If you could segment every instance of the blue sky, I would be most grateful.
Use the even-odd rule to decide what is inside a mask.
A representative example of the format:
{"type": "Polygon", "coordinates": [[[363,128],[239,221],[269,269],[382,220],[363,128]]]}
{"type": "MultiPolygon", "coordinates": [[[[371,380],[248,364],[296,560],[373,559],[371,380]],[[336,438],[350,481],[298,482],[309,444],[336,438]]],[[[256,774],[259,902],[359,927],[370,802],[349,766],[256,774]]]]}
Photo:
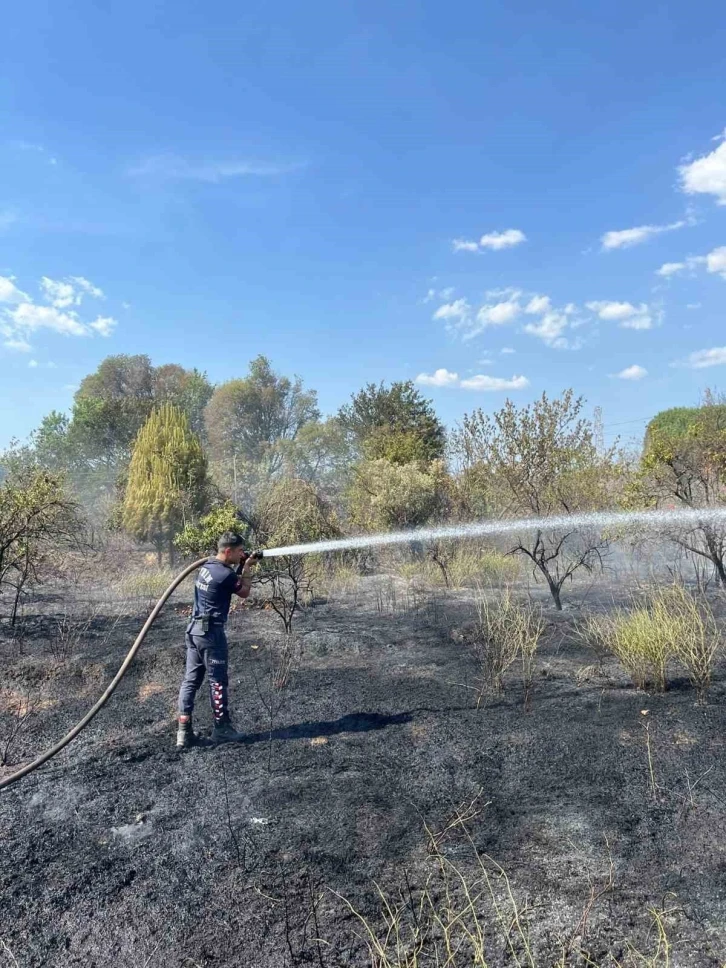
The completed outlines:
{"type": "Polygon", "coordinates": [[[30,0],[4,11],[0,90],[0,445],[29,433],[49,409],[67,409],[78,381],[109,353],[148,353],[154,361],[204,368],[215,382],[242,374],[251,358],[264,352],[281,372],[300,374],[330,413],[366,381],[416,379],[449,425],[473,408],[497,409],[508,395],[520,403],[570,386],[603,409],[607,437],[639,433],[648,417],[665,406],[695,404],[705,386],[726,387],[726,145],[726,10],[721,3],[515,3],[434,2],[193,3],[189,1],[57,4],[30,0]]]}

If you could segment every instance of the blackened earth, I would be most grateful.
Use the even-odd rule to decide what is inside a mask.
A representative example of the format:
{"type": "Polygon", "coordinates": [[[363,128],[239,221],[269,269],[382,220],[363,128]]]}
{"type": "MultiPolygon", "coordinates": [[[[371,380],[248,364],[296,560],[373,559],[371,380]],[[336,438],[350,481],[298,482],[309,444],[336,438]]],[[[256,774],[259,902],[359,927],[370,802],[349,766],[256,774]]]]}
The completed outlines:
{"type": "MultiPolygon", "coordinates": [[[[364,929],[343,898],[383,931],[376,883],[390,897],[417,895],[430,875],[433,895],[440,889],[424,826],[439,835],[459,810],[470,808],[467,834],[456,826],[440,840],[440,852],[472,879],[477,871],[476,853],[505,871],[531,947],[531,961],[511,933],[511,903],[498,920],[489,897],[481,899],[489,966],[585,964],[583,949],[594,964],[638,963],[633,949],[652,958],[659,950],[652,908],[668,933],[672,966],[726,965],[726,683],[720,667],[707,706],[698,706],[687,680],[675,673],[664,696],[637,692],[614,661],[599,662],[572,634],[581,610],[546,611],[547,626],[529,712],[516,666],[507,673],[504,695],[477,702],[477,666],[460,632],[471,617],[471,592],[391,596],[387,578],[365,579],[355,591],[308,609],[297,621],[297,655],[287,676],[281,668],[281,638],[274,613],[249,607],[235,613],[230,626],[233,718],[246,739],[240,744],[175,752],[174,715],[183,662],[183,607],[165,612],[114,697],[80,737],[47,766],[0,794],[0,966],[252,966],[264,968],[311,964],[323,968],[372,965],[364,929]]],[[[99,615],[77,654],[61,661],[48,654],[47,623],[54,606],[50,598],[31,614],[24,643],[0,640],[5,703],[0,739],[9,731],[8,695],[30,696],[38,705],[11,750],[6,774],[41,751],[81,717],[116,671],[144,615],[99,615]]],[[[210,718],[207,689],[199,693],[195,726],[208,733],[210,718]]],[[[504,899],[505,881],[495,877],[493,892],[504,899]]],[[[657,965],[666,963],[662,941],[657,965]]]]}

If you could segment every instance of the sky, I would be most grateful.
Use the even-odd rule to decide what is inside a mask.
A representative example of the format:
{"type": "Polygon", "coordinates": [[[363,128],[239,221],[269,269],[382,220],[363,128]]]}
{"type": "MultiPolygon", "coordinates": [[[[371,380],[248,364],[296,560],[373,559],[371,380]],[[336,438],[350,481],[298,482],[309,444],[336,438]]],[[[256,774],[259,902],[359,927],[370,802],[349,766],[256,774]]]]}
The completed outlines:
{"type": "Polygon", "coordinates": [[[571,387],[603,412],[606,441],[640,435],[648,418],[664,407],[697,404],[705,387],[726,388],[726,9],[722,3],[606,3],[449,0],[280,3],[129,0],[123,4],[29,0],[4,10],[0,65],[0,445],[28,435],[50,409],[68,410],[80,380],[108,354],[147,353],[155,364],[173,362],[205,370],[214,383],[245,374],[249,360],[263,352],[281,373],[300,375],[330,414],[367,382],[414,379],[450,427],[477,406],[491,413],[509,397],[518,404],[571,387]]]}

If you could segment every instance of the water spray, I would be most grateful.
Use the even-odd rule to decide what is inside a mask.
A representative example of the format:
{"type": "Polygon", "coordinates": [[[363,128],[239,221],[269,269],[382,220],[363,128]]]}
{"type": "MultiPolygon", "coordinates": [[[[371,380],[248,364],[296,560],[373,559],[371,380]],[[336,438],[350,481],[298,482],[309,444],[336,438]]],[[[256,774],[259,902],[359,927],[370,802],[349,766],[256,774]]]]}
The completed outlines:
{"type": "Polygon", "coordinates": [[[261,553],[264,558],[299,555],[443,540],[464,540],[472,538],[536,531],[574,531],[587,529],[600,531],[622,527],[642,527],[647,530],[660,531],[676,528],[701,527],[706,524],[726,521],[726,508],[622,512],[598,512],[545,517],[491,520],[466,524],[412,529],[391,533],[365,535],[266,549],[261,553]]]}
{"type": "MultiPolygon", "coordinates": [[[[252,558],[271,558],[441,540],[464,540],[472,538],[536,531],[574,531],[586,529],[603,530],[637,526],[653,531],[700,527],[726,521],[726,508],[624,512],[600,512],[546,517],[483,521],[467,524],[413,529],[390,533],[357,536],[275,548],[253,553],[252,558]]],[[[205,558],[189,565],[172,581],[151,612],[119,669],[104,693],[89,711],[64,737],[29,764],[0,780],[0,790],[4,789],[41,766],[64,748],[94,717],[109,699],[127,670],[166,601],[183,580],[206,562],[205,558]]]]}

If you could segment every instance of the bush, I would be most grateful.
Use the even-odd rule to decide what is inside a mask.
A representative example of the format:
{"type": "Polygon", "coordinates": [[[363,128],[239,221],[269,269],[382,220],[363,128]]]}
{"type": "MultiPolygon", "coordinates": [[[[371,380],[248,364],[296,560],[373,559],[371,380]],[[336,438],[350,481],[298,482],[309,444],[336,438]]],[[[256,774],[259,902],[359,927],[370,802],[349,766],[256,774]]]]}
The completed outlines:
{"type": "Polygon", "coordinates": [[[636,687],[661,692],[667,688],[667,671],[669,662],[676,660],[683,666],[698,694],[699,703],[704,701],[710,684],[713,665],[722,645],[722,638],[707,600],[693,596],[680,584],[649,593],[644,602],[631,610],[617,610],[613,615],[592,617],[586,624],[583,635],[593,645],[616,656],[627,671],[636,687]]]}
{"type": "Polygon", "coordinates": [[[508,589],[493,602],[489,602],[484,595],[480,594],[477,603],[477,619],[473,643],[475,652],[482,670],[484,687],[496,694],[503,692],[503,674],[519,658],[522,664],[522,677],[525,695],[525,707],[529,704],[536,652],[544,627],[540,613],[531,606],[517,603],[508,589]]]}
{"type": "Polygon", "coordinates": [[[217,541],[220,535],[227,531],[233,531],[238,533],[249,542],[250,538],[250,529],[248,524],[242,519],[236,506],[228,501],[213,508],[206,514],[202,516],[197,524],[189,524],[174,537],[174,544],[183,556],[191,558],[216,553],[217,541]]]}

